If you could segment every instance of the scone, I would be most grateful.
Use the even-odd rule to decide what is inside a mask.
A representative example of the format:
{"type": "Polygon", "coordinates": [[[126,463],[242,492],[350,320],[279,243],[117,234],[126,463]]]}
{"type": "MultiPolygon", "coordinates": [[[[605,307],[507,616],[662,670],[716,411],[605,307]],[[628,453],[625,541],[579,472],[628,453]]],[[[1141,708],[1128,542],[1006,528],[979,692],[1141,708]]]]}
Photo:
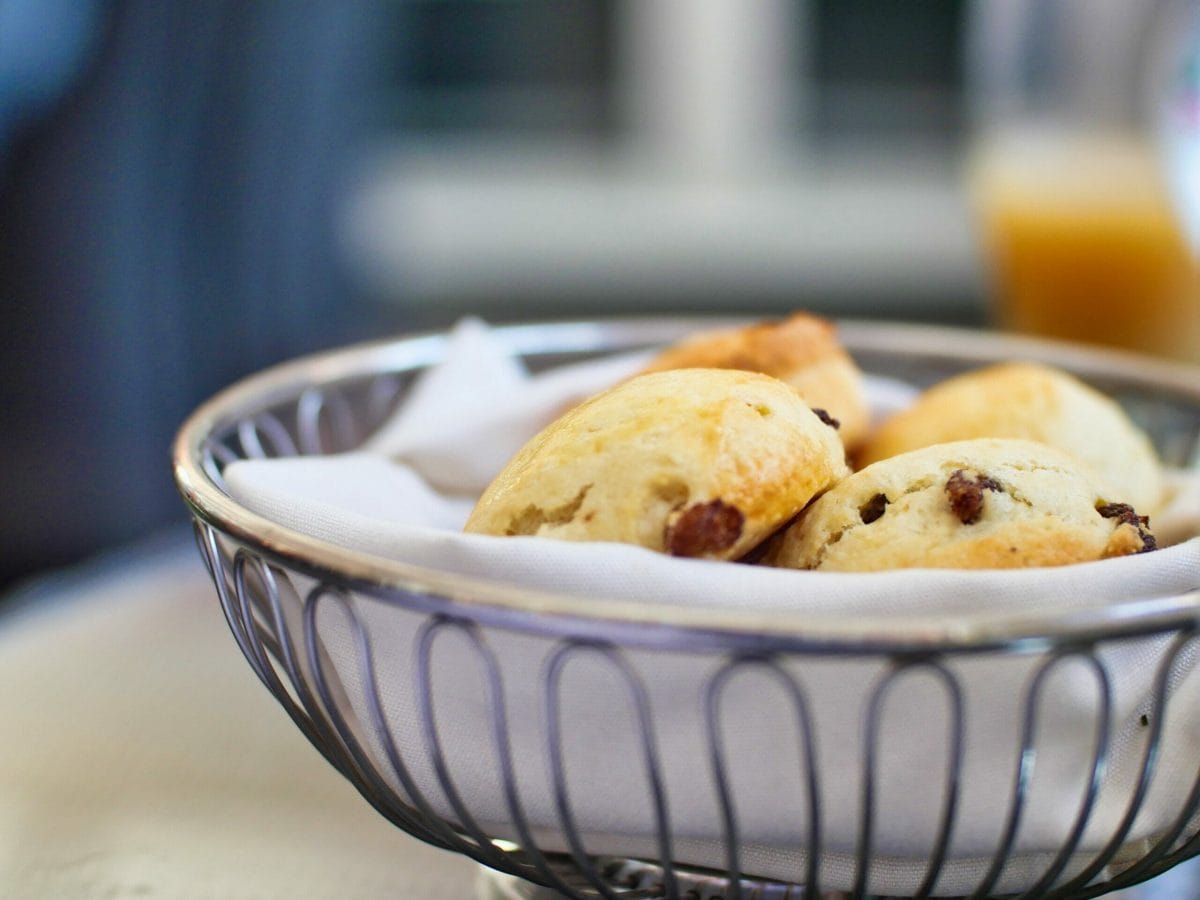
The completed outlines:
{"type": "Polygon", "coordinates": [[[844,444],[850,449],[865,437],[870,423],[870,415],[859,369],[837,339],[835,326],[828,321],[805,313],[797,313],[782,321],[760,323],[740,328],[698,334],[665,349],[642,370],[648,372],[691,367],[734,369],[761,372],[778,378],[795,387],[812,407],[823,410],[836,422],[844,444]]]}
{"type": "Polygon", "coordinates": [[[1017,439],[979,439],[935,445],[889,458],[858,471],[821,496],[775,541],[766,557],[767,564],[785,567],[837,571],[869,571],[917,567],[974,569],[1064,565],[1156,549],[1147,519],[1099,490],[1071,456],[1045,445],[1017,439]]]}
{"type": "Polygon", "coordinates": [[[892,416],[861,447],[855,457],[860,467],[895,455],[937,443],[984,437],[1029,439],[1052,445],[1078,459],[1090,472],[1108,497],[1151,514],[1159,508],[1164,492],[1161,465],[1148,437],[1133,423],[1117,403],[1065,372],[1043,365],[1015,362],[995,365],[950,378],[926,390],[911,407],[892,416]]]}
{"type": "Polygon", "coordinates": [[[773,377],[742,371],[711,369],[683,369],[637,376],[575,407],[534,437],[510,462],[481,496],[464,529],[469,532],[497,535],[531,535],[569,540],[625,542],[680,556],[728,560],[740,558],[793,517],[813,497],[848,473],[843,446],[837,432],[812,411],[794,389],[773,377]]]}

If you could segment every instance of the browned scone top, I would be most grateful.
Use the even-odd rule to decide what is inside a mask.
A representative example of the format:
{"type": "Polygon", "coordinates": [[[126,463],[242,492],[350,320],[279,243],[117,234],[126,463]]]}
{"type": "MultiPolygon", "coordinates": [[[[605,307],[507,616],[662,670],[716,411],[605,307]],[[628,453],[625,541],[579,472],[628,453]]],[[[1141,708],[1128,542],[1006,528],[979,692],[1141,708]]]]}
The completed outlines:
{"type": "Polygon", "coordinates": [[[569,540],[625,542],[681,556],[728,560],[740,558],[788,521],[814,497],[848,473],[838,432],[815,415],[795,389],[770,376],[737,370],[690,368],[639,375],[573,408],[527,443],[481,496],[464,530],[491,535],[532,535],[569,540]]]}
{"type": "Polygon", "coordinates": [[[855,458],[861,466],[936,443],[986,437],[1027,439],[1049,444],[1074,457],[1114,502],[1125,502],[1149,514],[1157,511],[1164,493],[1161,465],[1148,437],[1135,425],[1116,402],[1067,373],[1052,367],[1026,362],[1009,362],[971,371],[940,382],[923,393],[912,406],[888,419],[860,448],[855,458]]]}
{"type": "Polygon", "coordinates": [[[860,370],[838,340],[835,326],[827,320],[805,313],[796,313],[781,321],[763,322],[743,327],[697,334],[665,349],[642,370],[648,372],[693,367],[732,369],[760,372],[781,379],[796,388],[812,407],[824,410],[838,425],[843,443],[852,448],[864,437],[868,429],[870,417],[860,370]]]}
{"type": "Polygon", "coordinates": [[[980,569],[1063,565],[1153,550],[1156,544],[1147,520],[1128,505],[1108,498],[1072,457],[1047,445],[1016,439],[979,439],[935,445],[885,459],[858,471],[821,496],[774,542],[765,562],[782,567],[836,571],[870,571],[918,567],[980,569]]]}

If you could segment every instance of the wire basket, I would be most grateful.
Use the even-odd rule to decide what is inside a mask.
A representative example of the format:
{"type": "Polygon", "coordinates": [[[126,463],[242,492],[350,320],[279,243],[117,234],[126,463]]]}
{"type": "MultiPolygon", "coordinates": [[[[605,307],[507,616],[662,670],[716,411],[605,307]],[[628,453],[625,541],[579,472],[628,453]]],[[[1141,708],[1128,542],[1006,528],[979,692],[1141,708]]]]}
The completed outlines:
{"type": "MultiPolygon", "coordinates": [[[[883,723],[899,685],[917,675],[932,684],[944,702],[941,794],[928,800],[934,836],[913,864],[920,872],[903,897],[941,896],[963,794],[964,723],[975,715],[957,666],[984,653],[1029,661],[1013,755],[1012,789],[994,811],[999,838],[972,885],[957,897],[1088,898],[1141,882],[1200,852],[1200,770],[1168,827],[1147,840],[1129,840],[1156,773],[1179,666],[1192,655],[1200,616],[1200,593],[1136,599],[1089,615],[998,617],[897,629],[867,620],[808,623],[715,609],[638,609],[513,588],[355,553],[290,529],[241,507],[224,488],[223,469],[237,459],[351,451],[390,416],[419,372],[444,357],[446,336],[424,335],[297,360],[243,381],[203,405],[183,426],[173,451],[176,482],[194,517],[198,544],[233,635],[254,671],[313,745],[387,820],[430,844],[462,853],[499,872],[571,897],[812,898],[877,896],[883,723]],[[797,817],[804,822],[794,878],[755,877],[722,722],[730,683],[751,669],[776,685],[798,763],[797,817]],[[1039,707],[1045,686],[1064,665],[1083,666],[1096,685],[1089,757],[1072,825],[1032,873],[1014,882],[1010,872],[1037,768],[1039,707]],[[571,670],[583,660],[607,672],[625,712],[612,721],[614,753],[624,760],[611,777],[636,779],[654,829],[633,858],[599,855],[577,823],[586,798],[573,782],[571,670]],[[849,880],[833,889],[822,879],[835,854],[826,842],[823,780],[838,776],[816,763],[820,703],[794,664],[848,659],[871,662],[878,671],[861,698],[862,755],[843,763],[856,769],[856,839],[837,864],[849,880]],[[697,866],[693,837],[674,827],[654,705],[641,661],[647,655],[694,664],[703,705],[694,744],[694,766],[713,786],[720,838],[697,866]],[[1109,664],[1112,649],[1151,639],[1156,650],[1139,767],[1119,820],[1096,849],[1081,845],[1105,778],[1114,735],[1109,664]],[[476,745],[465,749],[445,730],[437,647],[453,641],[476,672],[481,713],[476,745]],[[551,793],[554,823],[531,818],[517,765],[518,729],[533,730],[551,793]],[[532,667],[537,715],[514,713],[510,680],[497,648],[515,640],[532,667]],[[473,807],[459,780],[467,749],[494,784],[503,826],[473,807]],[[397,723],[381,672],[406,667],[407,717],[397,723]],[[402,617],[412,642],[382,651],[381,630],[402,617]]],[[[1200,466],[1200,379],[1192,369],[1063,345],[937,328],[844,322],[840,337],[864,370],[925,386],[968,368],[1013,357],[1040,360],[1067,369],[1119,400],[1152,437],[1168,465],[1200,466]]],[[[666,343],[727,320],[655,319],[508,326],[496,334],[534,369],[666,343]]]]}

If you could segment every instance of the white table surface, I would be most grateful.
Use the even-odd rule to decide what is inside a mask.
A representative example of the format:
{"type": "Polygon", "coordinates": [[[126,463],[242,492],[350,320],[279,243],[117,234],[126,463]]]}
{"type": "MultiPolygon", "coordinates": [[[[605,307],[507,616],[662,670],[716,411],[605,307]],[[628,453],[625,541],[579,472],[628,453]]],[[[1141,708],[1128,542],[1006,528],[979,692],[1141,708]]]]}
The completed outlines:
{"type": "Polygon", "coordinates": [[[256,678],[231,637],[190,535],[179,533],[70,572],[41,579],[0,605],[0,896],[30,898],[420,898],[424,900],[465,900],[473,896],[476,867],[468,860],[424,845],[383,820],[311,747],[256,678]]]}
{"type": "MultiPolygon", "coordinates": [[[[385,821],[311,747],[252,673],[228,631],[206,572],[188,534],[175,533],[31,583],[0,602],[0,898],[187,898],[322,900],[470,900],[475,894],[476,864],[415,840],[385,821]]],[[[1110,896],[1110,900],[1195,900],[1200,894],[1200,863],[1193,861],[1146,885],[1110,896]]]]}

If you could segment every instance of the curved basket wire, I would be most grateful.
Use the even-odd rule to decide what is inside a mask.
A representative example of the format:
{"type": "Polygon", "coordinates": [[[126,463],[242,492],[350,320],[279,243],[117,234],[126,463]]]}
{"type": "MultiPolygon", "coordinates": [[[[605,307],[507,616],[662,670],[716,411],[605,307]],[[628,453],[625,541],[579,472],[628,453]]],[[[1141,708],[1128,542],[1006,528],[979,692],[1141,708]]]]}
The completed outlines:
{"type": "MultiPolygon", "coordinates": [[[[934,896],[959,822],[967,699],[954,661],[982,653],[1033,655],[1036,660],[1022,700],[1022,731],[1007,806],[995,810],[1002,837],[969,897],[1088,898],[1143,881],[1200,852],[1200,769],[1171,826],[1131,858],[1126,844],[1154,778],[1175,676],[1200,627],[1200,596],[1133,602],[1117,614],[980,629],[966,637],[882,635],[848,626],[843,633],[757,633],[689,622],[650,627],[597,612],[536,614],[513,603],[494,603],[480,586],[360,559],[260,519],[234,503],[224,491],[221,471],[235,459],[335,452],[355,447],[392,412],[416,372],[440,358],[444,339],[430,336],[358,348],[281,367],[235,387],[200,409],[181,431],[175,454],[176,480],[195,517],[197,542],[231,631],[251,667],[309,741],[387,820],[429,844],[461,853],[501,872],[577,898],[819,898],[872,896],[883,723],[891,694],[907,679],[925,676],[945,700],[944,789],[936,804],[936,833],[911,898],[934,896]],[[777,683],[793,730],[804,798],[795,811],[806,836],[798,884],[758,878],[745,871],[743,829],[723,734],[730,682],[751,670],[777,683]],[[630,768],[639,774],[654,825],[653,853],[642,859],[613,859],[590,854],[580,827],[564,743],[571,703],[565,673],[585,660],[608,671],[623,693],[634,740],[630,768]],[[1001,887],[1023,819],[1036,764],[1039,711],[1046,685],[1059,668],[1073,663],[1091,674],[1096,697],[1090,765],[1073,827],[1038,877],[1018,892],[1001,887]],[[848,893],[822,890],[820,864],[826,851],[821,767],[814,746],[819,727],[809,689],[789,661],[849,656],[877,661],[880,673],[862,702],[864,739],[853,886],[848,893]],[[712,662],[700,691],[705,706],[694,759],[716,786],[723,851],[705,870],[676,864],[678,841],[661,766],[658,732],[639,653],[699,656],[712,662]],[[1111,756],[1113,691],[1106,649],[1152,636],[1162,636],[1140,763],[1123,817],[1101,849],[1080,865],[1078,852],[1111,756]],[[492,771],[511,829],[501,836],[480,821],[460,789],[437,716],[435,647],[455,640],[472,660],[483,688],[487,745],[476,750],[492,771]],[[561,840],[550,849],[526,808],[514,760],[512,715],[495,644],[517,634],[540,653],[541,741],[561,840]],[[406,660],[380,660],[373,624],[380,614],[420,617],[406,660]],[[379,673],[401,662],[412,669],[414,722],[392,722],[379,673]],[[333,664],[323,623],[335,620],[355,662],[352,671],[333,664]],[[422,775],[394,737],[402,726],[415,730],[428,770],[422,775]]],[[[1122,400],[1154,437],[1163,455],[1175,465],[1195,465],[1200,457],[1200,383],[1193,372],[1048,344],[1011,342],[951,331],[846,324],[842,337],[866,370],[926,383],[992,359],[1021,354],[1070,368],[1122,400]]],[[[511,327],[500,332],[535,367],[668,341],[698,327],[693,320],[652,320],[511,327]]]]}

